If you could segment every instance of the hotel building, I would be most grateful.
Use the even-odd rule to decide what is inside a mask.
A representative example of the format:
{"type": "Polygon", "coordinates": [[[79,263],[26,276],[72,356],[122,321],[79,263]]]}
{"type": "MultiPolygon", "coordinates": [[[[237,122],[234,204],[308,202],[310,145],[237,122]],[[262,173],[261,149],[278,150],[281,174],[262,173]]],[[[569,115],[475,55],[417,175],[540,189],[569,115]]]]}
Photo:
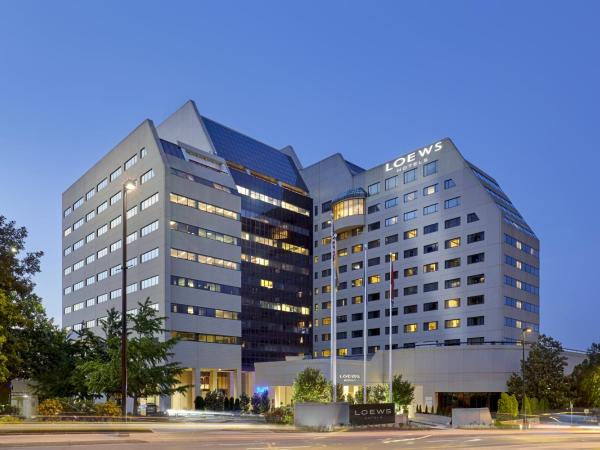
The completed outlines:
{"type": "Polygon", "coordinates": [[[134,311],[139,303],[148,297],[160,315],[166,317],[165,328],[183,339],[177,345],[174,358],[187,368],[180,382],[195,388],[161,401],[161,408],[192,409],[194,397],[212,389],[221,389],[230,397],[252,389],[252,372],[256,361],[282,360],[288,355],[303,355],[311,352],[311,320],[310,245],[312,241],[311,200],[294,161],[293,148],[278,150],[200,115],[194,103],[189,102],[158,126],[147,119],[63,193],[63,327],[77,331],[87,327],[97,332],[109,308],[121,309],[122,252],[126,243],[128,311],[134,311]],[[122,239],[124,215],[126,219],[125,244],[122,239]],[[135,183],[135,189],[126,190],[127,183],[135,183]]]}
{"type": "MultiPolygon", "coordinates": [[[[231,397],[269,385],[277,404],[288,401],[293,371],[308,365],[323,365],[331,353],[332,230],[337,236],[336,342],[341,371],[360,362],[365,351],[370,361],[369,381],[380,382],[390,331],[396,371],[406,373],[417,386],[424,379],[473,379],[432,363],[428,355],[512,355],[484,351],[491,345],[515,343],[527,326],[539,332],[539,240],[495,179],[463,158],[450,139],[438,141],[366,171],[336,154],[303,169],[292,147],[276,149],[200,115],[194,103],[190,101],[157,127],[150,119],[143,122],[63,193],[63,327],[99,331],[100,322],[111,307],[120,310],[122,290],[121,258],[126,249],[128,311],[148,297],[160,316],[166,317],[165,329],[181,337],[173,357],[187,368],[180,382],[192,386],[186,393],[160,399],[160,408],[193,409],[193,397],[218,388],[231,397]],[[422,372],[399,365],[412,354],[414,361],[428,361],[422,372]],[[393,263],[394,303],[389,307],[390,259],[393,263]],[[364,349],[363,328],[368,342],[364,349]]],[[[477,358],[494,363],[486,369],[497,377],[494,386],[469,383],[442,387],[436,380],[421,388],[424,398],[463,392],[497,393],[515,365],[514,357],[477,358]]]]}

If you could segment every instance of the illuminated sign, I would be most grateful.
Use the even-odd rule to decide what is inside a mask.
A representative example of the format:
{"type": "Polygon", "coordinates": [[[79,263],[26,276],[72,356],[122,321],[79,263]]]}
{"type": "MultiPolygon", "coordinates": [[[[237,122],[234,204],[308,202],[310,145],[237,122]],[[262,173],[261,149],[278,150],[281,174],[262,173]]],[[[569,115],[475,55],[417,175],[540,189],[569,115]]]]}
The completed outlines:
{"type": "Polygon", "coordinates": [[[342,373],[338,374],[338,383],[347,384],[358,384],[362,383],[362,376],[358,373],[342,373]]]}
{"type": "Polygon", "coordinates": [[[355,404],[349,405],[349,421],[351,425],[361,425],[380,424],[395,423],[395,407],[393,403],[388,403],[384,404],[355,404]]]}
{"type": "Polygon", "coordinates": [[[427,161],[429,156],[443,149],[443,141],[440,141],[398,158],[393,161],[386,163],[385,170],[387,172],[394,170],[399,171],[403,171],[421,164],[427,161]]]}

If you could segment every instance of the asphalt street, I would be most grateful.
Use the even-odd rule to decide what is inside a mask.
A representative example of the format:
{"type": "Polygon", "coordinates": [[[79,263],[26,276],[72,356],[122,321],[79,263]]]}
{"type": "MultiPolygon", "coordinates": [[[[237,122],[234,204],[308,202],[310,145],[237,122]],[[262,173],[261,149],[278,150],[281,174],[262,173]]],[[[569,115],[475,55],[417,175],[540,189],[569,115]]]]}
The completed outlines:
{"type": "Polygon", "coordinates": [[[498,448],[533,449],[600,449],[600,429],[583,429],[573,428],[526,430],[433,430],[411,431],[385,430],[342,431],[327,433],[316,433],[300,432],[287,429],[276,430],[270,429],[230,429],[186,427],[161,427],[153,432],[57,434],[35,435],[0,435],[0,449],[48,449],[107,450],[111,449],[128,450],[241,449],[249,450],[288,449],[426,449],[494,449],[498,448]]]}

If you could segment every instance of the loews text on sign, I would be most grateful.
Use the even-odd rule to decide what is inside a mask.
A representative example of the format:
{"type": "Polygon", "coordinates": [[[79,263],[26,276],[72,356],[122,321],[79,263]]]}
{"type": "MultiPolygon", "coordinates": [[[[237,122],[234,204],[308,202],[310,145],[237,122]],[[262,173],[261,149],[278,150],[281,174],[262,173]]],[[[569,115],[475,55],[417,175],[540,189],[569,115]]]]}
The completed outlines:
{"type": "Polygon", "coordinates": [[[365,425],[386,424],[395,423],[395,405],[392,403],[387,403],[383,404],[353,404],[349,405],[349,421],[351,425],[365,425]]]}

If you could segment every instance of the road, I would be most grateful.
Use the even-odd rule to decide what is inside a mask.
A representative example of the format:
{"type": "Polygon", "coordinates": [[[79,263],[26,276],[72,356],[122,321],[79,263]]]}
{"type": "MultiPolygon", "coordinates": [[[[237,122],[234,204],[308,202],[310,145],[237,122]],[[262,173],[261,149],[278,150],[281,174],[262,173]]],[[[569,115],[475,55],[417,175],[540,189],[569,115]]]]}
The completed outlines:
{"type": "Polygon", "coordinates": [[[284,450],[301,449],[375,449],[379,450],[394,449],[494,449],[498,448],[531,449],[600,449],[600,429],[545,429],[521,431],[517,430],[439,430],[405,431],[392,430],[342,431],[327,433],[315,433],[299,432],[286,429],[225,429],[217,427],[180,426],[176,425],[156,429],[151,433],[102,433],[23,435],[0,435],[0,449],[41,449],[56,450],[60,449],[93,450],[181,450],[193,449],[254,450],[280,449],[284,450]]]}

